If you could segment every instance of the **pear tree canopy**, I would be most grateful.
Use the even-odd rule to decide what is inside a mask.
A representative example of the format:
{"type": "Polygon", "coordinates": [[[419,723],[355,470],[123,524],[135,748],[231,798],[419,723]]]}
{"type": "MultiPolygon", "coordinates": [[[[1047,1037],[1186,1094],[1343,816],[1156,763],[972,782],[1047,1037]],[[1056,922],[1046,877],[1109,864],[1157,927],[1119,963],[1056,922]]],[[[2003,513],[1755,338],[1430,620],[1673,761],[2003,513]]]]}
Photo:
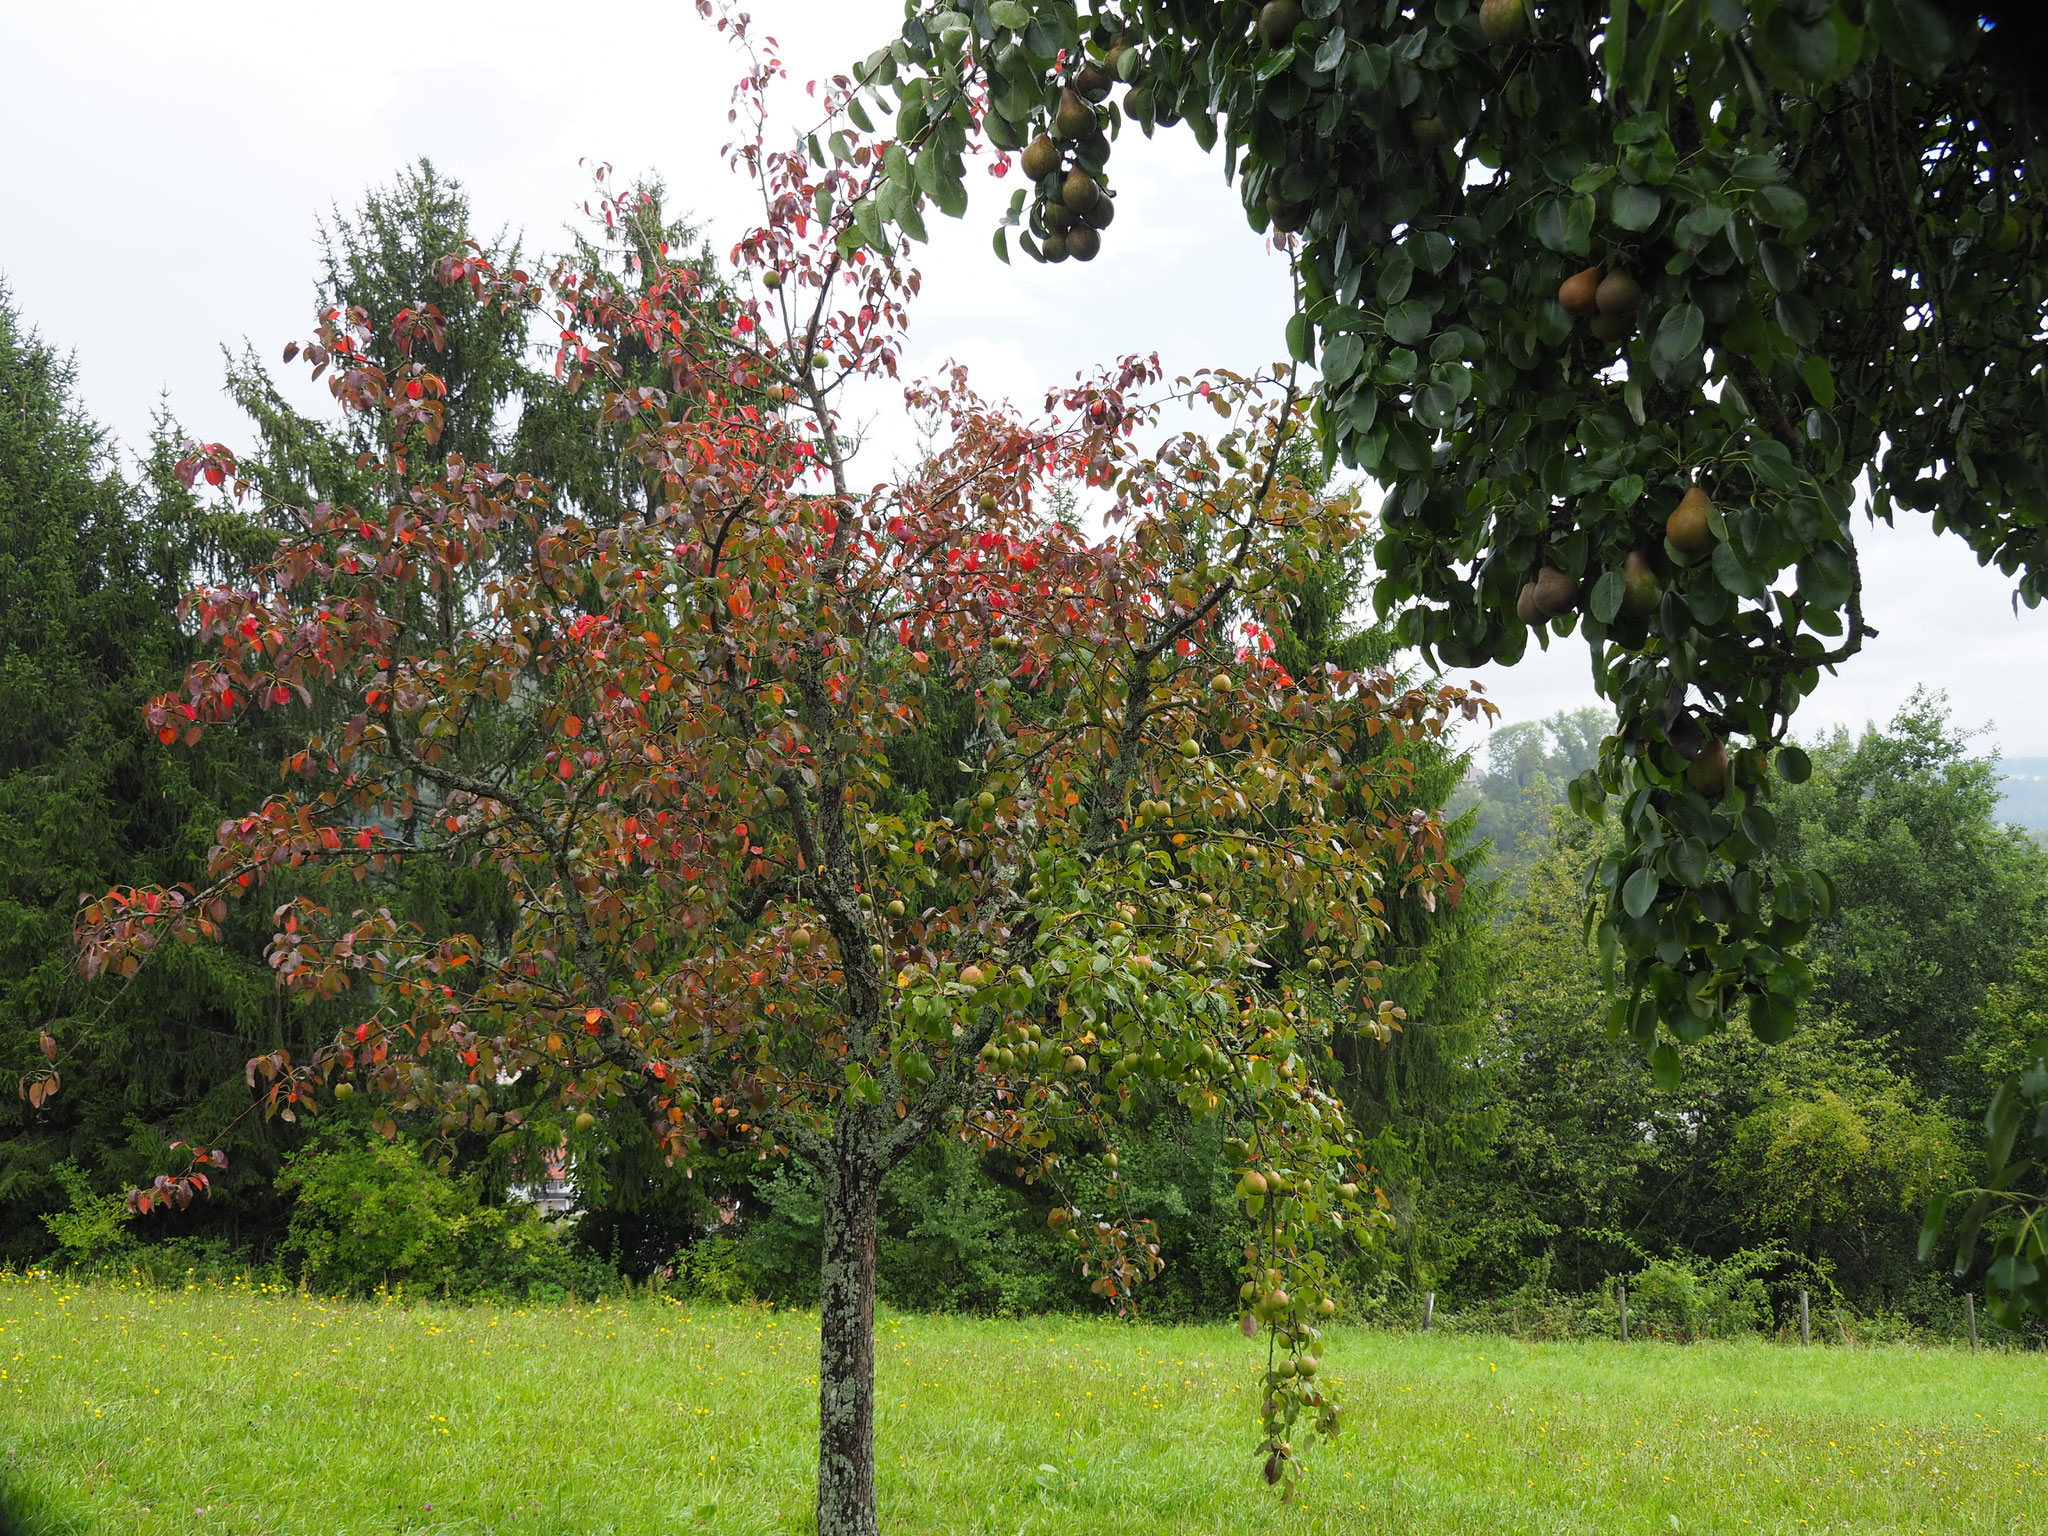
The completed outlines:
{"type": "Polygon", "coordinates": [[[1597,867],[1597,937],[1617,994],[1613,1022],[1640,1039],[1666,1082],[1679,1073],[1678,1048],[1740,1014],[1766,1039],[1786,1034],[1811,981],[1793,946],[1833,899],[1825,880],[1773,861],[1772,783],[1809,771],[1787,735],[1800,701],[1868,639],[1852,512],[1924,511],[2015,580],[2015,602],[2039,603],[2048,566],[2048,199],[2040,179],[2039,20],[2021,5],[1885,0],[941,0],[912,6],[898,38],[864,62],[847,111],[894,107],[898,149],[855,229],[921,234],[924,206],[961,214],[968,155],[1017,152],[1025,175],[995,240],[1044,261],[1114,259],[1116,149],[1129,134],[1185,129],[1219,155],[1251,223],[1294,253],[1297,301],[1286,342],[1322,373],[1313,415],[1326,452],[1386,487],[1375,601],[1408,641],[1447,667],[1504,662],[1577,633],[1619,727],[1569,793],[1576,809],[1618,817],[1622,837],[1597,867]]]}

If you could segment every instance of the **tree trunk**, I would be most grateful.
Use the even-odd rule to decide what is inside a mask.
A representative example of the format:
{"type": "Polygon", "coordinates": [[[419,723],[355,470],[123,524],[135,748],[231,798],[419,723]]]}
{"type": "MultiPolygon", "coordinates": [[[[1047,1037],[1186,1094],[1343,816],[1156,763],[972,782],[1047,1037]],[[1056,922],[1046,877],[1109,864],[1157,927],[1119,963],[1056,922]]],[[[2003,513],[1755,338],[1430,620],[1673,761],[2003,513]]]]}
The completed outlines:
{"type": "Polygon", "coordinates": [[[878,1177],[859,1159],[846,1157],[843,1146],[835,1168],[826,1171],[824,1195],[820,1324],[820,1422],[817,1519],[817,1536],[879,1536],[874,1477],[873,1321],[878,1177]]]}

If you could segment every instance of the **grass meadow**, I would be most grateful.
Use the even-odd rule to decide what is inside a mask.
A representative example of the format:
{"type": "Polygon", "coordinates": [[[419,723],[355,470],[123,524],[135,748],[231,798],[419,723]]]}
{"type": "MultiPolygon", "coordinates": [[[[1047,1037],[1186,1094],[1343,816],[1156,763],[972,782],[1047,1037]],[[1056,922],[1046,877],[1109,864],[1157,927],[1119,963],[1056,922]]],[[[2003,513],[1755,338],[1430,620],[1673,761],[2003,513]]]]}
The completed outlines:
{"type": "MultiPolygon", "coordinates": [[[[1309,1447],[1312,1475],[1294,1503],[1281,1507],[1253,1476],[1250,1345],[1230,1327],[1163,1328],[1071,1319],[1003,1321],[887,1315],[878,1327],[878,1466],[885,1530],[893,1536],[1046,1533],[1411,1533],[1928,1532],[2048,1532],[2048,1361],[2039,1355],[1739,1344],[1546,1344],[1338,1329],[1326,1343],[1326,1372],[1346,1389],[1352,1418],[1337,1443],[1309,1447]]],[[[333,1302],[253,1285],[167,1290],[0,1275],[0,1471],[15,1536],[236,1533],[288,1536],[669,1536],[807,1531],[816,1417],[814,1316],[652,1299],[534,1309],[333,1302]]]]}

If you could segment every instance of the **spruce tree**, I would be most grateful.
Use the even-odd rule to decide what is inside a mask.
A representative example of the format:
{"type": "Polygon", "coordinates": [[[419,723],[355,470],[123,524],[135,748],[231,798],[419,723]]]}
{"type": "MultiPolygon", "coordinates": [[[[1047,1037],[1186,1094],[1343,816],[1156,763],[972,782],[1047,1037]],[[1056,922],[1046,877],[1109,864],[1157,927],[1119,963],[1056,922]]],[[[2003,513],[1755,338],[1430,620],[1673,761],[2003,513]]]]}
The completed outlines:
{"type": "MultiPolygon", "coordinates": [[[[202,872],[220,800],[250,793],[247,750],[225,740],[174,754],[145,730],[140,714],[149,697],[174,683],[191,652],[174,616],[178,596],[202,564],[233,559],[240,534],[231,521],[201,520],[175,491],[159,494],[120,473],[108,435],[77,406],[75,368],[25,325],[9,294],[0,288],[0,716],[9,727],[0,736],[0,1058],[21,1091],[0,1101],[0,1262],[34,1260],[51,1247],[37,1214],[64,1203],[50,1170],[71,1158],[100,1189],[146,1174],[153,1150],[202,1118],[209,1131],[232,1116],[244,1045],[272,1032],[269,981],[240,922],[229,946],[172,953],[127,987],[80,981],[71,934],[80,895],[118,885],[187,881],[202,872]]],[[[188,1230],[238,1230],[262,1225],[265,1214],[229,1203],[191,1214],[188,1230]]],[[[263,1162],[262,1132],[250,1131],[227,1144],[263,1162]]]]}

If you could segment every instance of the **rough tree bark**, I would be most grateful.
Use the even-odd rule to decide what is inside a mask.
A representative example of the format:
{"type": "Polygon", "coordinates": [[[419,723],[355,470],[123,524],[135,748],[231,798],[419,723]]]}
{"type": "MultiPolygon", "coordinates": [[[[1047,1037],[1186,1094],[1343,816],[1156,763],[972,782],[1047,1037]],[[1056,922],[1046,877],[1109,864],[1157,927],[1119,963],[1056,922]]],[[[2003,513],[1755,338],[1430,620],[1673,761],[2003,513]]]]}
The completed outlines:
{"type": "Polygon", "coordinates": [[[820,1312],[820,1426],[817,1519],[818,1536],[879,1536],[874,1474],[873,1322],[874,1318],[877,1197],[880,1174],[877,1159],[853,1125],[860,1117],[850,1114],[841,1121],[829,1166],[823,1169],[823,1245],[820,1312]]]}

